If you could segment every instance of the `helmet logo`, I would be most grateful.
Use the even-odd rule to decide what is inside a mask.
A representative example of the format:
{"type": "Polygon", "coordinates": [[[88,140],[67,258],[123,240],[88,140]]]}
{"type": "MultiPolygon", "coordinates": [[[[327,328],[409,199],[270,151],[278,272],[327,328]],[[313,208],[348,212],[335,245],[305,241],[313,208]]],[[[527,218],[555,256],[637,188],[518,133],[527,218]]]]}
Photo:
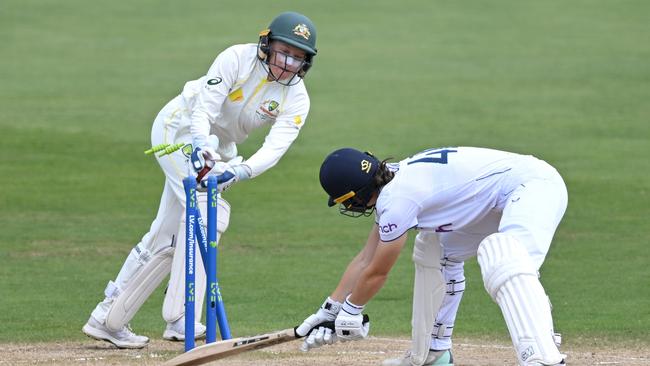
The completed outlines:
{"type": "Polygon", "coordinates": [[[372,166],[372,163],[366,160],[362,160],[361,163],[361,170],[367,172],[365,173],[369,173],[372,166]]]}
{"type": "Polygon", "coordinates": [[[293,29],[293,33],[296,35],[303,37],[305,40],[309,40],[311,33],[309,29],[306,25],[301,23],[301,24],[296,25],[293,29]]]}

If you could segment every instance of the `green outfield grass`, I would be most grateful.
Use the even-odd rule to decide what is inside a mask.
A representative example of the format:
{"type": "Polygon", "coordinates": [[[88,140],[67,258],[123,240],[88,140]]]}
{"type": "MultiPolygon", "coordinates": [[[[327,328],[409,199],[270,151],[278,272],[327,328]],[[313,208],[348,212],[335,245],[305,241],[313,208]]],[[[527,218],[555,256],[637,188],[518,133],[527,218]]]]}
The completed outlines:
{"type": "MultiPolygon", "coordinates": [[[[650,202],[649,195],[650,162],[650,30],[648,1],[356,1],[258,2],[256,6],[208,1],[164,2],[157,1],[113,2],[4,0],[0,6],[0,261],[0,342],[83,340],[80,330],[109,280],[114,278],[129,251],[147,230],[156,212],[164,178],[154,160],[141,153],[148,147],[151,122],[161,107],[180,91],[185,82],[203,75],[219,51],[234,43],[256,42],[257,33],[278,13],[291,8],[308,14],[318,26],[318,55],[307,79],[312,102],[311,116],[296,143],[275,169],[226,193],[233,207],[230,227],[220,249],[220,281],[234,335],[243,335],[293,326],[316,309],[333,288],[348,261],[365,241],[372,219],[349,219],[328,208],[316,174],[323,157],[343,145],[371,150],[380,157],[404,157],[426,147],[466,145],[490,147],[537,155],[557,167],[568,184],[570,204],[542,272],[542,280],[553,301],[556,326],[567,342],[647,341],[650,327],[650,202]]],[[[368,305],[374,335],[406,335],[410,334],[411,244],[404,252],[383,291],[368,305]]],[[[475,259],[466,264],[468,285],[454,333],[459,336],[508,337],[498,308],[485,293],[475,259]]],[[[160,312],[164,290],[159,288],[132,321],[134,330],[160,339],[164,326],[160,312]]],[[[256,150],[267,131],[258,131],[239,149],[246,157],[256,150]]]]}

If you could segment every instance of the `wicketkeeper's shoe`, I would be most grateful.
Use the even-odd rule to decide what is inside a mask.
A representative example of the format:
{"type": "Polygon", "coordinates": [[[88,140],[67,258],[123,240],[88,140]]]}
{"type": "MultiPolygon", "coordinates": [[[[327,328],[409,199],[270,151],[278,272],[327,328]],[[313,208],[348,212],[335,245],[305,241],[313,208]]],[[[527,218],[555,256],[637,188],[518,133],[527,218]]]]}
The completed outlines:
{"type": "MultiPolygon", "coordinates": [[[[424,366],[453,366],[453,359],[452,354],[450,350],[429,350],[429,353],[423,365],[424,366]]],[[[411,352],[409,349],[401,358],[397,358],[387,359],[382,362],[381,366],[411,366],[411,352]]]]}
{"type": "Polygon", "coordinates": [[[86,324],[82,328],[83,333],[92,338],[109,342],[120,348],[132,348],[137,349],[145,347],[149,341],[149,337],[137,335],[130,329],[129,325],[127,325],[119,331],[114,332],[107,329],[105,325],[99,322],[91,316],[86,324]]]}
{"type": "MultiPolygon", "coordinates": [[[[172,323],[168,323],[166,328],[163,334],[163,339],[171,341],[185,341],[185,321],[184,316],[178,320],[172,323]]],[[[195,326],[195,339],[201,339],[205,337],[206,333],[206,327],[202,324],[196,321],[195,326]]]]}

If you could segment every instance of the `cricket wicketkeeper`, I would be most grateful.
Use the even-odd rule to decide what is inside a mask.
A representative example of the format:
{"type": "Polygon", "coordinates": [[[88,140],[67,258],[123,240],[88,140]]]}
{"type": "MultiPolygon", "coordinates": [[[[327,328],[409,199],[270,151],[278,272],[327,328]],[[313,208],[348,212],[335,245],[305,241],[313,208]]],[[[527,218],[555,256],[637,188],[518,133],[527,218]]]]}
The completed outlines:
{"type": "MultiPolygon", "coordinates": [[[[162,337],[169,340],[184,340],[184,279],[185,253],[184,216],[185,196],[182,179],[188,175],[188,165],[203,179],[212,174],[218,176],[220,192],[237,182],[254,178],[277,164],[296,138],[306,121],[310,107],[310,101],[303,79],[313,63],[316,52],[316,30],[311,20],[302,14],[287,12],[276,17],[267,28],[261,32],[257,43],[234,45],[221,52],[204,76],[186,83],[181,93],[167,104],[156,117],[151,134],[152,145],[185,145],[182,149],[167,156],[156,158],[165,176],[165,183],[157,215],[149,230],[131,251],[114,281],[109,281],[104,291],[105,298],[97,305],[84,327],[82,332],[93,338],[110,342],[120,348],[142,348],[148,343],[149,338],[134,334],[127,325],[143,303],[171,270],[171,274],[162,312],[167,325],[162,337]],[[246,160],[237,156],[237,145],[245,141],[250,133],[256,128],[266,128],[270,130],[260,149],[246,160]]],[[[196,318],[200,319],[205,290],[205,271],[200,268],[196,272],[196,318]]],[[[220,196],[218,202],[218,238],[229,225],[230,205],[220,196]]],[[[203,217],[207,217],[205,210],[206,194],[202,193],[197,196],[203,217]]],[[[194,337],[202,337],[205,332],[205,326],[197,322],[194,337]]],[[[202,262],[197,260],[197,266],[202,267],[202,262]]]]}

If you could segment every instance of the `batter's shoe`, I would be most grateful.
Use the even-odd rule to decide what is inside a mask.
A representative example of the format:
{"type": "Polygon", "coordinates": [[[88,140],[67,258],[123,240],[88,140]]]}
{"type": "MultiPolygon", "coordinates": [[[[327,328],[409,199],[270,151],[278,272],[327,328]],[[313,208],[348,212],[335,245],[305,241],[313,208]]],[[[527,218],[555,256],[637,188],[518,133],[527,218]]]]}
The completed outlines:
{"type": "MultiPolygon", "coordinates": [[[[429,353],[423,365],[424,366],[453,366],[453,359],[452,354],[450,350],[443,350],[439,351],[435,350],[429,350],[429,353]]],[[[407,350],[403,357],[398,358],[387,359],[382,362],[381,366],[411,366],[411,351],[407,350]]]]}
{"type": "MultiPolygon", "coordinates": [[[[549,366],[549,365],[536,362],[532,363],[527,366],[549,366]]],[[[561,362],[550,366],[566,366],[566,363],[564,358],[561,362]]],[[[563,357],[566,357],[564,354],[563,357]]]]}
{"type": "Polygon", "coordinates": [[[86,324],[82,328],[83,333],[94,339],[110,342],[119,348],[139,349],[145,347],[149,341],[149,337],[137,335],[130,329],[129,325],[127,325],[119,331],[114,332],[107,329],[105,325],[99,322],[91,316],[86,324]]]}
{"type": "MultiPolygon", "coordinates": [[[[172,323],[168,323],[166,328],[163,334],[163,339],[170,341],[185,341],[185,320],[183,316],[180,319],[172,323]]],[[[206,333],[206,327],[202,324],[196,321],[195,326],[195,339],[201,339],[205,337],[206,333]]]]}

